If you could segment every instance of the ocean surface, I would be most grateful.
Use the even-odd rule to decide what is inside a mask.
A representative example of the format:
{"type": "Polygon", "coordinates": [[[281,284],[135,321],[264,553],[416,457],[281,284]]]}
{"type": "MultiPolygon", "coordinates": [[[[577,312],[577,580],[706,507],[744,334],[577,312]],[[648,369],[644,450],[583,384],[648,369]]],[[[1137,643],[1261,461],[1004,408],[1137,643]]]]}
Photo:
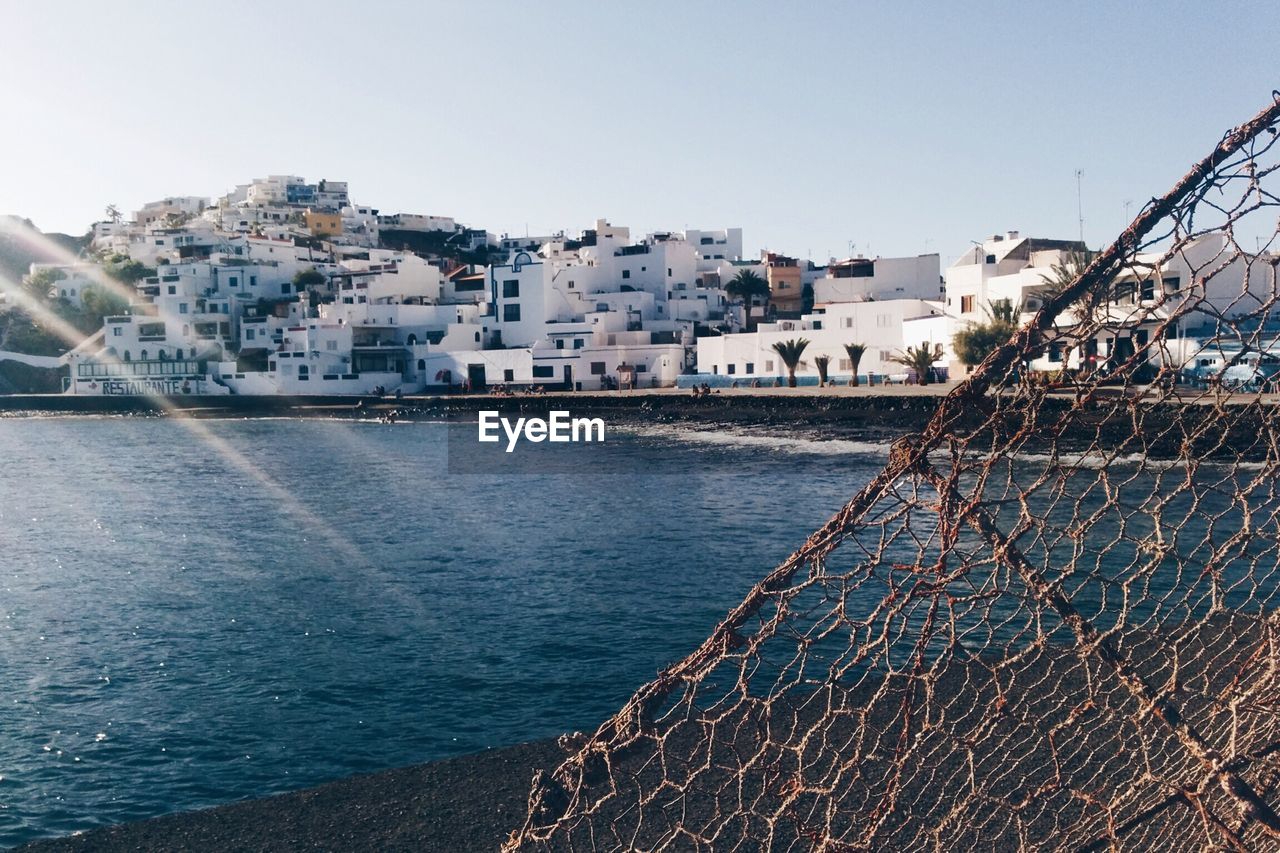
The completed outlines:
{"type": "Polygon", "coordinates": [[[522,445],[512,457],[467,458],[478,447],[446,424],[383,424],[291,419],[182,422],[170,418],[0,418],[0,735],[0,849],[36,838],[311,786],[337,778],[595,727],[662,667],[693,649],[757,579],[790,553],[885,462],[883,447],[662,430],[611,431],[602,445],[522,445]]]}

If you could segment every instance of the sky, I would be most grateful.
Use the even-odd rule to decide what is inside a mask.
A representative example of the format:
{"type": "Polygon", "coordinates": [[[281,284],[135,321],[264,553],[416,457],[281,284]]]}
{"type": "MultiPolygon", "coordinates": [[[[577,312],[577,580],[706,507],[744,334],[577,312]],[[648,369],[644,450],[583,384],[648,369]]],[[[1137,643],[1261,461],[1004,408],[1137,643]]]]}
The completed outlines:
{"type": "Polygon", "coordinates": [[[831,256],[941,254],[945,264],[977,240],[1007,230],[1061,239],[1078,236],[1077,177],[1087,243],[1106,245],[1149,198],[1161,194],[1231,128],[1263,108],[1280,85],[1274,6],[1269,3],[943,2],[481,2],[79,2],[0,0],[6,24],[0,30],[0,212],[30,217],[42,230],[83,233],[110,203],[128,212],[165,195],[217,196],[255,177],[281,173],[348,181],[354,200],[383,211],[444,215],[500,234],[575,233],[603,217],[637,235],[663,229],[743,227],[746,253],[767,249],[822,261],[831,256]]]}

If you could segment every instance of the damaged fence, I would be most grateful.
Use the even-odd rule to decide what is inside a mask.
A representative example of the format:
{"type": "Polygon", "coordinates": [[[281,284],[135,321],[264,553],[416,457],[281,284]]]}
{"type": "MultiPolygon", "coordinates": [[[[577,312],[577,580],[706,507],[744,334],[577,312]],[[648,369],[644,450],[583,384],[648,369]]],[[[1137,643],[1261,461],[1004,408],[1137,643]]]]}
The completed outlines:
{"type": "MultiPolygon", "coordinates": [[[[897,443],[886,467],[786,561],[763,578],[699,649],[659,674],[596,732],[574,743],[563,765],[534,779],[527,818],[508,841],[507,850],[1251,849],[1280,847],[1280,490],[1280,418],[1273,394],[1280,379],[1278,95],[1256,117],[1230,132],[1164,196],[1152,199],[1115,243],[1096,255],[1056,246],[1051,275],[1009,296],[1022,325],[941,402],[926,429],[897,443]]],[[[1037,260],[1032,240],[1021,255],[1001,260],[1021,269],[1037,260]]]]}

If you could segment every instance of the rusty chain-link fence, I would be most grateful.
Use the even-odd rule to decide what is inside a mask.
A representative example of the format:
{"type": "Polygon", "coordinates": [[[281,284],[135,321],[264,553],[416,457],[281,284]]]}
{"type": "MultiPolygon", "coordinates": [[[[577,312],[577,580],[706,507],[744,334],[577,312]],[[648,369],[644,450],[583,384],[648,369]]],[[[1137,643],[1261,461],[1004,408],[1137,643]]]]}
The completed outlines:
{"type": "Polygon", "coordinates": [[[1052,258],[1012,258],[1016,268],[1009,299],[1030,318],[944,399],[924,431],[897,443],[885,469],[791,556],[756,585],[701,647],[646,685],[552,772],[536,777],[526,820],[506,845],[509,850],[589,850],[1280,849],[1280,490],[1280,427],[1274,393],[1280,377],[1280,310],[1276,128],[1279,94],[1270,106],[1229,134],[1167,194],[1151,201],[1115,243],[1092,258],[1058,249],[1052,258]]]}

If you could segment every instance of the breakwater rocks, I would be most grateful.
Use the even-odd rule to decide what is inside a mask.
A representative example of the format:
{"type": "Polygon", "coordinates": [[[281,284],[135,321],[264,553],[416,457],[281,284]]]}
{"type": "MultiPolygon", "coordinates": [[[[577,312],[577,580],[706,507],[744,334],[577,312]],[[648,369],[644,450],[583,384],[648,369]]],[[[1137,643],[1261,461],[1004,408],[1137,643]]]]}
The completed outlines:
{"type": "Polygon", "coordinates": [[[898,435],[924,425],[937,405],[938,396],[914,394],[871,394],[827,397],[811,394],[716,394],[697,399],[686,393],[614,393],[511,396],[406,397],[402,399],[337,397],[183,397],[160,400],[138,397],[108,397],[61,395],[24,395],[0,396],[0,416],[65,415],[180,415],[192,417],[331,417],[361,419],[382,417],[394,411],[401,419],[416,420],[470,418],[483,409],[526,415],[545,415],[552,410],[568,410],[574,415],[600,416],[609,424],[684,423],[729,427],[830,428],[842,435],[898,435]]]}
{"type": "MultiPolygon", "coordinates": [[[[484,395],[389,398],[246,396],[165,398],[47,395],[0,396],[0,417],[64,415],[131,416],[183,416],[203,418],[302,417],[362,419],[439,420],[472,420],[480,410],[498,410],[504,414],[546,416],[551,410],[566,410],[575,416],[602,417],[609,426],[672,424],[712,429],[739,429],[819,439],[891,440],[923,429],[937,409],[945,388],[836,389],[828,396],[811,389],[725,392],[696,398],[686,392],[618,392],[501,396],[484,395]]],[[[1063,394],[1038,397],[1033,403],[990,395],[967,402],[946,425],[947,433],[965,439],[971,452],[1004,452],[1017,449],[1042,452],[1142,455],[1163,458],[1215,458],[1266,459],[1280,442],[1280,403],[1252,396],[1154,400],[1096,392],[1083,402],[1063,394]]]]}

